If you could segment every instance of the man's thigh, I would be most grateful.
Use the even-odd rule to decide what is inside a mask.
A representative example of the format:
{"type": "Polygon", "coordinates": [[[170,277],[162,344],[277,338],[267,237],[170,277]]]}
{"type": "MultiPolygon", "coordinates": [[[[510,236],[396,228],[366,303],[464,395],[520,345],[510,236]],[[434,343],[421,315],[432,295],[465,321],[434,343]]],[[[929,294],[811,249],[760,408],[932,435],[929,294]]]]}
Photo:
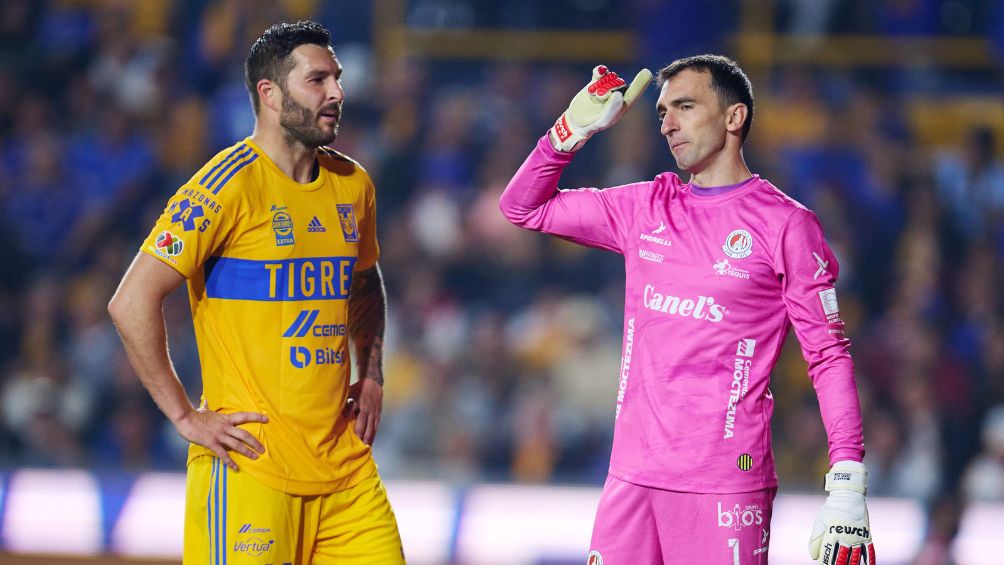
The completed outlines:
{"type": "Polygon", "coordinates": [[[587,561],[588,565],[649,565],[661,563],[657,524],[650,501],[649,488],[633,484],[608,476],[604,486],[596,513],[587,561]]]}
{"type": "Polygon", "coordinates": [[[183,557],[185,565],[209,564],[216,565],[229,565],[298,564],[304,562],[297,557],[302,554],[302,498],[269,489],[244,472],[235,472],[227,468],[217,457],[202,456],[189,463],[186,484],[185,524],[183,557]]]}
{"type": "Polygon", "coordinates": [[[777,489],[772,488],[754,492],[721,494],[683,493],[651,488],[651,502],[658,526],[661,551],[664,563],[705,563],[711,565],[759,565],[768,563],[768,550],[773,499],[777,489]]]}
{"type": "Polygon", "coordinates": [[[306,529],[316,531],[316,541],[309,562],[315,565],[368,565],[378,563],[382,565],[405,564],[404,555],[396,519],[379,476],[375,475],[346,490],[314,498],[307,502],[304,512],[306,529]]]}

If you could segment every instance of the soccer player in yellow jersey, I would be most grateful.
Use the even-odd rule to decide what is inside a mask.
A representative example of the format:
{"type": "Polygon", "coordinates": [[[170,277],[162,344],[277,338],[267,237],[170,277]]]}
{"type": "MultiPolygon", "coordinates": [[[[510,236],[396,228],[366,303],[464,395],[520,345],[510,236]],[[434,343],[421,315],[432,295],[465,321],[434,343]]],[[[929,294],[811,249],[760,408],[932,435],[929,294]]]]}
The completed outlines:
{"type": "Polygon", "coordinates": [[[216,155],[173,196],[122,281],[108,307],[137,375],[180,434],[191,442],[188,464],[184,558],[185,564],[391,564],[404,562],[398,528],[370,452],[379,423],[382,403],[382,347],[386,310],[376,239],[374,186],[357,162],[324,147],[336,138],[344,96],[340,83],[342,68],[331,47],[329,32],[313,21],[272,25],[251,47],[244,74],[257,119],[253,135],[216,155]],[[162,307],[164,299],[186,279],[202,368],[203,392],[201,406],[192,407],[169,359],[162,307]],[[350,386],[350,358],[355,361],[360,378],[350,386]]]}

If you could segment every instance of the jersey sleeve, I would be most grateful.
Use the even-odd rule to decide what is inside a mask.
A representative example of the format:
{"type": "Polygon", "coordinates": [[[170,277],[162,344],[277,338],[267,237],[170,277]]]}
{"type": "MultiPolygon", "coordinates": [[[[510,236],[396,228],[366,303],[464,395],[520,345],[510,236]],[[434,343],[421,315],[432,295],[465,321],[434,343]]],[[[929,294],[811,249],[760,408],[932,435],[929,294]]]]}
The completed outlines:
{"type": "Polygon", "coordinates": [[[828,439],[830,463],[849,459],[861,462],[864,454],[861,413],[849,348],[849,340],[845,337],[835,289],[839,268],[836,258],[827,244],[817,217],[809,210],[798,208],[788,219],[781,232],[775,253],[776,274],[780,277],[784,304],[808,365],[808,373],[815,389],[828,439]]]}
{"type": "Polygon", "coordinates": [[[364,203],[364,213],[359,226],[360,233],[359,254],[355,269],[360,270],[369,268],[376,264],[379,258],[379,248],[376,229],[376,213],[375,188],[368,174],[362,172],[365,178],[364,203]]]}
{"type": "Polygon", "coordinates": [[[536,147],[510,181],[500,200],[500,210],[509,221],[517,226],[558,236],[588,246],[623,253],[625,237],[634,215],[636,191],[649,183],[640,183],[604,189],[584,188],[573,190],[558,190],[558,182],[562,171],[574,154],[555,151],[545,136],[540,139],[536,147]]]}
{"type": "Polygon", "coordinates": [[[142,251],[160,260],[175,269],[187,279],[192,277],[209,257],[225,246],[240,214],[240,201],[234,197],[236,191],[223,191],[217,196],[198,184],[191,183],[183,186],[172,196],[141,247],[142,251]]]}

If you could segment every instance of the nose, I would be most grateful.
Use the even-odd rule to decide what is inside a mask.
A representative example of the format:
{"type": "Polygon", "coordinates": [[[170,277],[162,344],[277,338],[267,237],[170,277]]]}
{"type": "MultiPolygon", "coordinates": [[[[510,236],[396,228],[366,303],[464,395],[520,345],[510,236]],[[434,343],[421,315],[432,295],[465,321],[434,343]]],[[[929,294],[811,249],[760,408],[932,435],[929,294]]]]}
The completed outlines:
{"type": "Polygon", "coordinates": [[[679,129],[678,123],[675,119],[673,112],[669,111],[663,117],[660,130],[663,136],[668,136],[679,129]]]}
{"type": "Polygon", "coordinates": [[[340,102],[344,101],[344,91],[339,81],[331,77],[330,81],[330,85],[328,89],[328,94],[327,98],[329,101],[340,102]]]}

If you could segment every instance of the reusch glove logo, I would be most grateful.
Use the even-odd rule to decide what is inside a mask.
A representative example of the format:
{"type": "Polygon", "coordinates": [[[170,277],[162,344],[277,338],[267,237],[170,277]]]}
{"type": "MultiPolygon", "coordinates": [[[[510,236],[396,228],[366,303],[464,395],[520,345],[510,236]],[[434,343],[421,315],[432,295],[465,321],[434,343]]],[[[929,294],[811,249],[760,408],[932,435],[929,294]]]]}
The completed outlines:
{"type": "Polygon", "coordinates": [[[867,538],[870,538],[870,533],[867,528],[859,527],[831,526],[829,529],[830,533],[844,534],[855,535],[867,538]]]}
{"type": "Polygon", "coordinates": [[[562,142],[566,141],[573,135],[569,127],[564,114],[559,118],[555,124],[554,129],[557,138],[562,142]]]}

